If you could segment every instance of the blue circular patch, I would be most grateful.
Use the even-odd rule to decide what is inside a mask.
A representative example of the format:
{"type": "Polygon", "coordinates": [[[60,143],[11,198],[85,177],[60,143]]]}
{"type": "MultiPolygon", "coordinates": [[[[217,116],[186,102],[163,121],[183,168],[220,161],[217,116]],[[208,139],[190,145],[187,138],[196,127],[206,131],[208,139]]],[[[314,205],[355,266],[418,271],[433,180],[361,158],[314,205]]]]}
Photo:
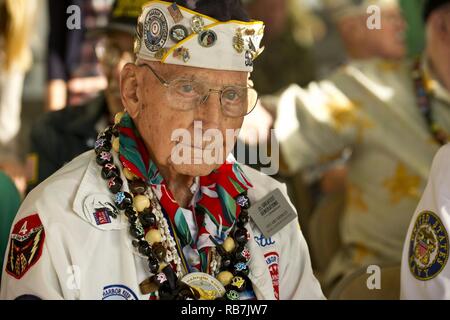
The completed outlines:
{"type": "Polygon", "coordinates": [[[117,284],[118,285],[110,285],[103,288],[103,293],[102,300],[139,300],[135,293],[132,290],[126,286],[117,284]]]}
{"type": "Polygon", "coordinates": [[[440,218],[434,213],[430,211],[423,211],[417,218],[411,235],[409,249],[409,260],[408,262],[410,270],[414,277],[423,281],[433,279],[440,273],[447,263],[449,248],[449,241],[447,232],[440,218]]]}

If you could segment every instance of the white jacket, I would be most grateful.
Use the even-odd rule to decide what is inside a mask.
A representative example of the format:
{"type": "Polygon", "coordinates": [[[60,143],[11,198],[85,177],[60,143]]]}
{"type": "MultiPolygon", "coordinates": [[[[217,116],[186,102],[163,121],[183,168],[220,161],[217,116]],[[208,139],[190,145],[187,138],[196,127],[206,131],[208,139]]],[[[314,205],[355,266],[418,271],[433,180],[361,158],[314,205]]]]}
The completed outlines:
{"type": "Polygon", "coordinates": [[[429,180],[423,195],[411,221],[405,241],[403,250],[401,276],[401,299],[450,299],[450,267],[448,259],[449,253],[450,207],[450,145],[446,145],[439,150],[433,161],[429,180]]]}
{"type": "MultiPolygon", "coordinates": [[[[146,260],[132,246],[132,237],[129,233],[129,224],[126,217],[122,214],[116,219],[103,219],[94,213],[96,207],[103,207],[106,202],[114,203],[113,197],[100,173],[101,168],[96,164],[94,151],[90,151],[73,160],[32,191],[24,201],[14,222],[12,231],[17,235],[26,235],[31,232],[23,221],[31,220],[36,221],[36,217],[26,218],[37,214],[44,228],[45,236],[36,237],[36,231],[33,240],[35,244],[34,252],[25,256],[29,263],[26,272],[18,279],[6,271],[11,241],[7,251],[3,270],[0,299],[14,299],[23,295],[33,295],[43,299],[149,299],[148,295],[140,295],[139,284],[149,276],[146,260]]],[[[319,283],[313,275],[307,246],[296,219],[285,227],[270,239],[265,239],[252,221],[248,230],[251,236],[248,246],[252,257],[249,263],[250,276],[257,299],[275,299],[275,287],[279,285],[279,299],[324,299],[319,283]]],[[[278,187],[287,198],[285,186],[249,167],[241,166],[255,188],[248,190],[249,199],[254,203],[278,187]]]]}

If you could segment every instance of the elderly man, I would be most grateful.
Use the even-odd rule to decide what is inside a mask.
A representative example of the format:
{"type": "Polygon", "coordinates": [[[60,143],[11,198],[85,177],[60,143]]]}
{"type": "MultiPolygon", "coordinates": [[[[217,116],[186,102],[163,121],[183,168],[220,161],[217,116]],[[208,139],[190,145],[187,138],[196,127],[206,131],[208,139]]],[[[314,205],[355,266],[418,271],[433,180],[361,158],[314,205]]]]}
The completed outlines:
{"type": "MultiPolygon", "coordinates": [[[[448,263],[449,249],[449,240],[448,233],[450,229],[449,218],[449,185],[450,169],[449,162],[450,148],[447,144],[437,154],[433,162],[429,179],[425,191],[411,220],[403,250],[401,276],[401,298],[406,299],[450,299],[449,283],[450,271],[448,263]]],[[[450,86],[450,1],[432,1],[424,14],[427,21],[427,37],[434,45],[428,54],[436,61],[442,61],[436,69],[436,76],[447,89],[446,91],[441,87],[440,95],[449,97],[448,93],[450,86]]]]}
{"type": "Polygon", "coordinates": [[[306,90],[294,85],[289,88],[274,100],[266,99],[263,104],[276,106],[275,132],[280,143],[282,155],[291,173],[328,161],[347,147],[353,149],[353,156],[349,163],[349,195],[347,207],[339,226],[343,247],[334,257],[324,278],[324,283],[330,286],[343,275],[359,267],[369,264],[400,263],[403,244],[408,225],[426,181],[433,156],[441,145],[447,142],[446,130],[450,130],[450,119],[449,42],[445,21],[440,18],[448,1],[429,0],[427,8],[432,8],[438,12],[427,20],[427,46],[422,58],[411,61],[407,60],[397,63],[378,59],[364,62],[354,62],[339,69],[325,81],[311,84],[306,90]]]}
{"type": "Polygon", "coordinates": [[[121,72],[121,97],[127,113],[117,115],[115,124],[99,135],[94,151],[87,152],[71,162],[31,192],[20,209],[13,228],[2,280],[1,298],[13,299],[24,295],[47,299],[274,299],[323,299],[320,287],[312,272],[307,246],[296,221],[294,209],[286,199],[285,187],[260,173],[235,162],[228,156],[235,142],[235,130],[240,128],[246,114],[252,111],[257,101],[257,93],[248,83],[253,61],[261,51],[259,45],[263,32],[263,22],[249,20],[238,0],[221,1],[180,1],[176,2],[151,1],[146,4],[138,20],[135,47],[138,61],[126,65],[121,72]]]}

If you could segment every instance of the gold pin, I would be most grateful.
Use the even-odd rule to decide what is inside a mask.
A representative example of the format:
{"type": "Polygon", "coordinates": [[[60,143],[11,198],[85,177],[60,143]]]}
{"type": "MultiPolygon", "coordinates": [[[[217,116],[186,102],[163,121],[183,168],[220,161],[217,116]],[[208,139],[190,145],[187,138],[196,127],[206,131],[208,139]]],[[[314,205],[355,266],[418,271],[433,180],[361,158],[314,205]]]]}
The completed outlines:
{"type": "Polygon", "coordinates": [[[139,53],[139,52],[141,48],[141,39],[139,37],[135,37],[134,42],[134,52],[135,54],[139,53]]]}
{"type": "Polygon", "coordinates": [[[176,48],[173,53],[173,57],[176,58],[180,58],[186,63],[189,61],[190,57],[189,49],[182,47],[178,48],[176,48]]]}
{"type": "Polygon", "coordinates": [[[155,58],[160,60],[164,57],[168,50],[169,49],[163,48],[159,49],[155,54],[155,58]]]}
{"type": "Polygon", "coordinates": [[[251,36],[255,35],[255,30],[253,29],[245,29],[244,34],[247,36],[251,36]]]}
{"type": "Polygon", "coordinates": [[[196,15],[192,17],[191,22],[191,28],[194,33],[200,33],[204,28],[204,22],[202,17],[198,15],[196,15]]]}
{"type": "Polygon", "coordinates": [[[250,39],[249,37],[249,48],[252,54],[252,61],[256,59],[264,50],[264,47],[260,48],[261,49],[256,49],[256,47],[253,42],[251,37],[250,39]]]}
{"type": "Polygon", "coordinates": [[[241,53],[244,51],[244,47],[245,45],[244,40],[242,36],[241,30],[242,29],[238,28],[234,37],[233,38],[233,46],[235,50],[239,53],[241,53]]]}

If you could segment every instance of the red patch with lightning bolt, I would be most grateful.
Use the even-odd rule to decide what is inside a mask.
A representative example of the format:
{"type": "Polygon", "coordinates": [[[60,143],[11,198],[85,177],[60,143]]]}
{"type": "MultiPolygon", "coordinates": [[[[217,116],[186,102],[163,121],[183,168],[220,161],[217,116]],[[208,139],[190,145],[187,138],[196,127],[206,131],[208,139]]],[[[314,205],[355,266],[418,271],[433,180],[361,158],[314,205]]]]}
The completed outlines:
{"type": "Polygon", "coordinates": [[[12,231],[8,256],[6,263],[6,272],[17,279],[22,278],[26,273],[39,259],[42,253],[45,236],[44,228],[38,214],[34,214],[22,219],[15,224],[12,231]]]}

